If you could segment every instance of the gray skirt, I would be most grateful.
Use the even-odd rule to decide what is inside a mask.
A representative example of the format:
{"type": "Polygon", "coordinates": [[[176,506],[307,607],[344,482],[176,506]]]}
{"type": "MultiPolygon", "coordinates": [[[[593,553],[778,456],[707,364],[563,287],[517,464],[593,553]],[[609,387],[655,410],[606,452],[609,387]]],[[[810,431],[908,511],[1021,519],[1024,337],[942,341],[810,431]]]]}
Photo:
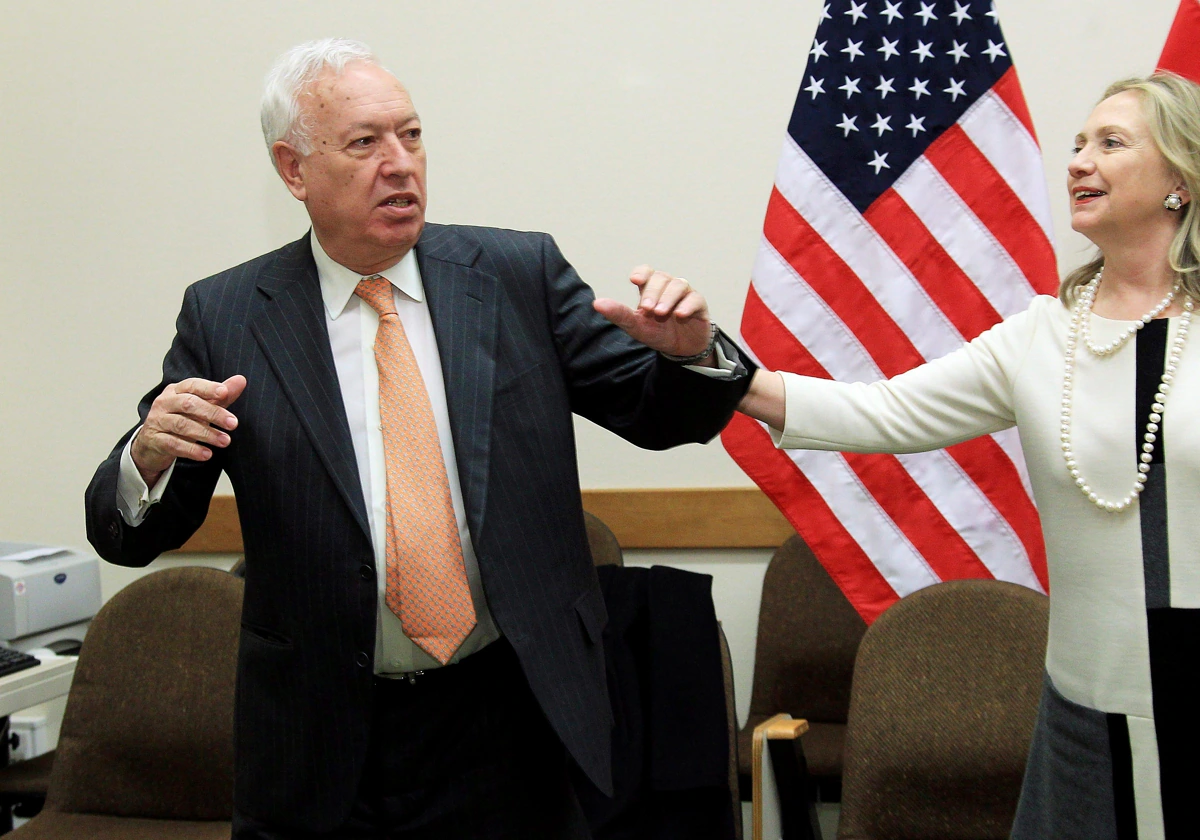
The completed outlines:
{"type": "Polygon", "coordinates": [[[1011,837],[1015,840],[1153,840],[1147,836],[1139,836],[1133,798],[1133,786],[1129,736],[1125,716],[1110,714],[1078,705],[1064,698],[1046,677],[1019,803],[1011,837]]]}

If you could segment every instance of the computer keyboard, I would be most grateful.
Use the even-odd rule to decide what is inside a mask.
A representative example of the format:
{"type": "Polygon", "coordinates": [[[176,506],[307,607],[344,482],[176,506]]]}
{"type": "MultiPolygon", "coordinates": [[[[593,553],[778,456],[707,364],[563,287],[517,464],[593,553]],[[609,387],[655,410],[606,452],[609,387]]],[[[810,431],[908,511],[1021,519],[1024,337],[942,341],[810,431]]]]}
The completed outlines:
{"type": "Polygon", "coordinates": [[[2,676],[32,667],[40,665],[40,660],[33,656],[17,650],[0,645],[0,676],[2,676]]]}

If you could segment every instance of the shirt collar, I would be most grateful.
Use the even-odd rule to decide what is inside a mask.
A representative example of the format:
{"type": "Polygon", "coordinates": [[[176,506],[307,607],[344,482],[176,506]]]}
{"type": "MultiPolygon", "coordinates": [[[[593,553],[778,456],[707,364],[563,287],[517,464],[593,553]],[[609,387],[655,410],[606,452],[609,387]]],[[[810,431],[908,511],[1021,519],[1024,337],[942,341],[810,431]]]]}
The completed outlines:
{"type": "MultiPolygon", "coordinates": [[[[335,321],[345,310],[363,276],[333,260],[323,249],[314,231],[310,231],[310,240],[321,289],[322,297],[328,316],[335,321]]],[[[401,260],[391,267],[377,273],[387,279],[408,298],[419,303],[424,302],[423,285],[414,250],[410,249],[401,260]]]]}

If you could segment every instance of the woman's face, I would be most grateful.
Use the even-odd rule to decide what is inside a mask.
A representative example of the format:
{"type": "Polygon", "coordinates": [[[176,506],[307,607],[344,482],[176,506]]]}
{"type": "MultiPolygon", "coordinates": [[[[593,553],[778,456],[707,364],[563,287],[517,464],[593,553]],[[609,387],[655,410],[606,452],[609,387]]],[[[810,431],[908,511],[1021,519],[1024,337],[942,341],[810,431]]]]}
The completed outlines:
{"type": "Polygon", "coordinates": [[[1145,116],[1140,93],[1125,91],[1105,99],[1095,108],[1075,140],[1075,153],[1068,167],[1068,185],[1073,229],[1085,235],[1103,249],[1107,245],[1147,240],[1157,229],[1177,227],[1179,216],[1163,208],[1163,199],[1171,192],[1179,193],[1184,202],[1190,200],[1187,192],[1157,147],[1145,116]]]}

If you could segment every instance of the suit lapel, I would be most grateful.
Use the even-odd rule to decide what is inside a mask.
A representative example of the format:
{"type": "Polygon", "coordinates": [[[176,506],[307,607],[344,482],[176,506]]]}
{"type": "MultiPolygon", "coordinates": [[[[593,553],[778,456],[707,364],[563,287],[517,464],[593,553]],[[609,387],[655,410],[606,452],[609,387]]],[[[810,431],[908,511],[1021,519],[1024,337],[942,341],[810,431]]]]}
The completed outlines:
{"type": "Polygon", "coordinates": [[[280,258],[262,272],[257,286],[264,297],[261,308],[250,327],[319,457],[368,539],[370,532],[348,422],[335,368],[324,314],[319,281],[309,242],[306,236],[281,251],[280,258]]]}
{"type": "Polygon", "coordinates": [[[429,224],[415,249],[440,355],[458,471],[471,532],[478,538],[482,531],[487,492],[498,321],[499,288],[496,277],[472,267],[480,251],[479,245],[447,228],[429,224]]]}

